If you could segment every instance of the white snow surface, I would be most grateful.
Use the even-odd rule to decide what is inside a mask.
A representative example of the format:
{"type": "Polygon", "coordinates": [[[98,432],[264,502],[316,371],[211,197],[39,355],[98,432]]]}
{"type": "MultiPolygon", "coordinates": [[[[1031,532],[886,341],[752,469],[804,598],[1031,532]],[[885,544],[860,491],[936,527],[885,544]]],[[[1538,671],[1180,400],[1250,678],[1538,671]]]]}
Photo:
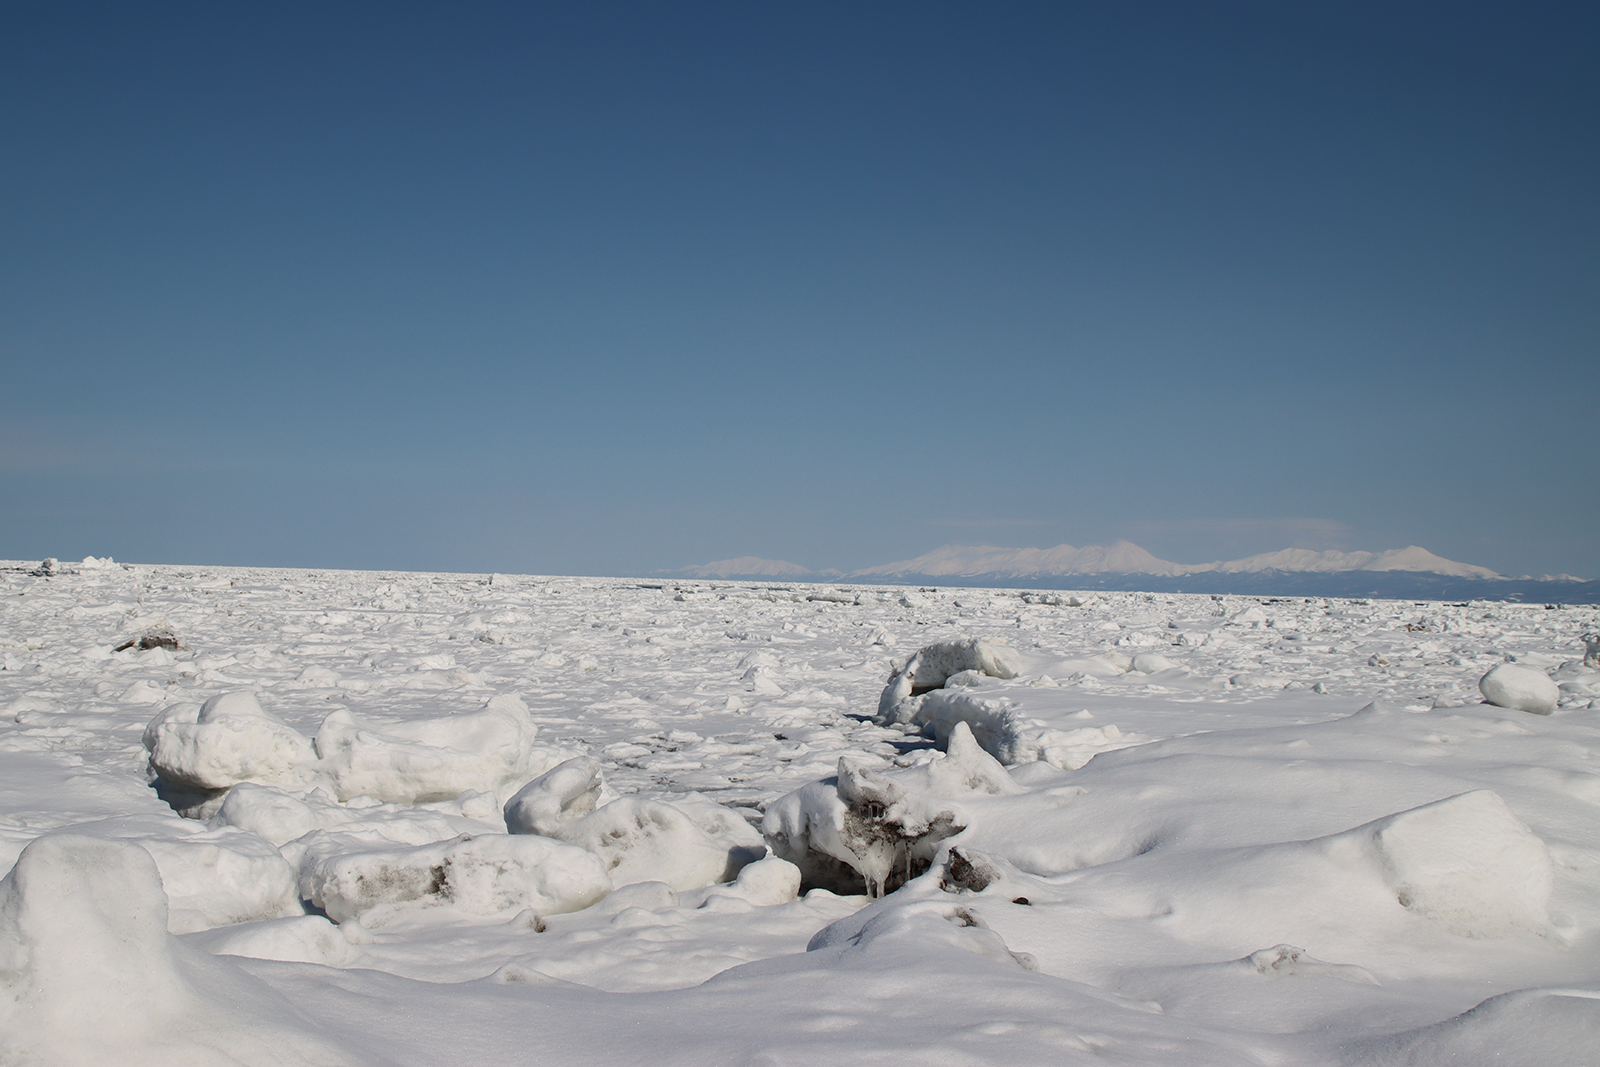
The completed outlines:
{"type": "Polygon", "coordinates": [[[482,1065],[1089,1064],[1590,1064],[1600,1040],[1600,676],[1582,636],[1600,632],[1600,608],[785,584],[136,566],[105,559],[70,567],[0,566],[0,886],[0,1063],[482,1065]],[[178,647],[137,648],[154,631],[170,632],[178,647]]]}

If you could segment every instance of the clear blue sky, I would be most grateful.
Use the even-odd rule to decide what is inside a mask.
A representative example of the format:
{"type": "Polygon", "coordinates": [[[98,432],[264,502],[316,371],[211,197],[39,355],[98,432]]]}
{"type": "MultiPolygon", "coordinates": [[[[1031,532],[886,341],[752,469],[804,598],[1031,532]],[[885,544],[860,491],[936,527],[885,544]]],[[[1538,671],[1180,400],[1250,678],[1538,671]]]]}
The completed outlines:
{"type": "Polygon", "coordinates": [[[1290,546],[1383,549],[1411,544],[1510,573],[1600,575],[1600,9],[1591,4],[778,4],[6,4],[0,23],[0,557],[574,573],[635,573],[748,554],[847,569],[909,557],[944,543],[1081,544],[1128,537],[1163,557],[1191,563],[1290,546]]]}

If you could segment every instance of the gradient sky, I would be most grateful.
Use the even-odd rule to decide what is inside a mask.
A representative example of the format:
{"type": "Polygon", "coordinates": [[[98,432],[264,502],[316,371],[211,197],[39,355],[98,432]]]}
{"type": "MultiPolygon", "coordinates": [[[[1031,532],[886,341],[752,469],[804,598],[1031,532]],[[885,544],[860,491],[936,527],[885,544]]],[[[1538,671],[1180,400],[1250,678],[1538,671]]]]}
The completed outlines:
{"type": "Polygon", "coordinates": [[[1163,557],[1191,563],[1288,547],[1385,549],[1410,544],[1509,573],[1600,575],[1600,9],[1592,4],[405,4],[214,3],[7,4],[0,21],[0,557],[549,573],[638,573],[748,554],[843,570],[907,558],[942,544],[1080,545],[1127,537],[1163,557]]]}

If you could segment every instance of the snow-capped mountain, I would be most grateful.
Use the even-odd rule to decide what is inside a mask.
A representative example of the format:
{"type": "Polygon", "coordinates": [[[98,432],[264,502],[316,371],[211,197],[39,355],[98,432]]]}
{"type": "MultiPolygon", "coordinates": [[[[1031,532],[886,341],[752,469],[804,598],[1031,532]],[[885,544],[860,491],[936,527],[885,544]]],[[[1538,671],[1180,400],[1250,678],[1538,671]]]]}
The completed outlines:
{"type": "Polygon", "coordinates": [[[811,571],[792,563],[749,556],[680,569],[672,574],[695,578],[768,578],[790,581],[852,581],[986,586],[1037,585],[1054,587],[1310,596],[1518,599],[1581,602],[1600,600],[1600,584],[1566,576],[1540,579],[1506,577],[1486,567],[1449,560],[1416,545],[1379,552],[1285,549],[1235,560],[1193,564],[1163,560],[1129,541],[1118,541],[1108,546],[1036,548],[948,545],[909,559],[848,572],[811,571]]]}
{"type": "Polygon", "coordinates": [[[1077,574],[1134,573],[1172,576],[1185,573],[1183,565],[1161,560],[1138,546],[1126,541],[1118,541],[1109,547],[1089,546],[1078,548],[1063,544],[1050,549],[1013,549],[988,546],[945,546],[913,559],[886,564],[853,572],[851,578],[895,577],[918,575],[945,577],[984,576],[998,578],[1015,578],[1077,574]]]}
{"type": "Polygon", "coordinates": [[[751,556],[744,556],[732,559],[715,561],[702,565],[682,568],[671,573],[698,578],[737,577],[769,577],[799,580],[816,577],[816,573],[802,566],[782,560],[772,560],[751,556]]]}
{"type": "Polygon", "coordinates": [[[1129,541],[1118,541],[1108,547],[1060,545],[1050,549],[1014,549],[985,546],[945,546],[916,558],[853,572],[850,578],[921,576],[1007,578],[1050,577],[1070,575],[1143,574],[1173,577],[1203,573],[1248,574],[1271,572],[1341,573],[1354,571],[1431,573],[1460,578],[1498,579],[1502,576],[1488,568],[1447,560],[1417,546],[1381,552],[1348,552],[1287,549],[1231,561],[1200,564],[1183,564],[1162,560],[1129,541]]]}

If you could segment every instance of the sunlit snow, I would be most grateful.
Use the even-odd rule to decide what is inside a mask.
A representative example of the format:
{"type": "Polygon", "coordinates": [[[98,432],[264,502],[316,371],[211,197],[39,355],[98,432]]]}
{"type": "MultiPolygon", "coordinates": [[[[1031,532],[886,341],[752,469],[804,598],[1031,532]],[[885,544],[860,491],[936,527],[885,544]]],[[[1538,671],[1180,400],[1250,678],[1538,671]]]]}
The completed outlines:
{"type": "Polygon", "coordinates": [[[1511,604],[1327,600],[732,582],[154,567],[91,560],[63,567],[0,566],[0,934],[0,1064],[808,1064],[1588,1064],[1600,1042],[1600,608],[1511,604]]]}

